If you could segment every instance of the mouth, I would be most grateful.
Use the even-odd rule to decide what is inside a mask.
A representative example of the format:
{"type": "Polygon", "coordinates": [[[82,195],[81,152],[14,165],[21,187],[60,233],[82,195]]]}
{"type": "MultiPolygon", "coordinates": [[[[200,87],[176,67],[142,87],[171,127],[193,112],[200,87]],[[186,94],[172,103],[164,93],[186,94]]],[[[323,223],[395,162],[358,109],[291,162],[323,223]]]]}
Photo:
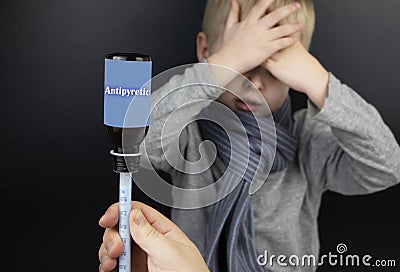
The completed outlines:
{"type": "Polygon", "coordinates": [[[256,110],[260,105],[261,104],[254,101],[250,101],[250,100],[243,101],[239,99],[236,99],[235,104],[238,109],[242,111],[249,112],[256,110]]]}

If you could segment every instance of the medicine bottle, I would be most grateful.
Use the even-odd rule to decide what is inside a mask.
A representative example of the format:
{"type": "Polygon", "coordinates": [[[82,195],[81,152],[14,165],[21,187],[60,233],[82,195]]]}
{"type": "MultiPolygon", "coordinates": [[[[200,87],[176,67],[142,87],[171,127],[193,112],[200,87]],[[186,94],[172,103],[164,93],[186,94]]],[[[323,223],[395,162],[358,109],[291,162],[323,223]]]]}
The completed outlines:
{"type": "Polygon", "coordinates": [[[114,147],[111,152],[113,160],[113,171],[118,173],[127,172],[136,172],[139,167],[140,158],[139,149],[140,144],[144,139],[148,129],[151,103],[150,98],[151,88],[152,60],[150,56],[136,53],[110,53],[105,56],[104,87],[104,124],[108,135],[114,147]]]}

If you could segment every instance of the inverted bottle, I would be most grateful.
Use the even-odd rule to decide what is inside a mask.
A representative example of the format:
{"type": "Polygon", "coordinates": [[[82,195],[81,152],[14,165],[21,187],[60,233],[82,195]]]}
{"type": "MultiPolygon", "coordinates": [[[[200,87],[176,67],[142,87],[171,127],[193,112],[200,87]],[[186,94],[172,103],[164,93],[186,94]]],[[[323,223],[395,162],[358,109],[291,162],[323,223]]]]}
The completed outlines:
{"type": "Polygon", "coordinates": [[[111,53],[106,55],[105,60],[104,89],[104,123],[108,136],[113,144],[113,148],[111,152],[113,159],[113,171],[118,173],[129,172],[133,173],[138,171],[140,161],[139,150],[139,146],[144,139],[148,130],[151,102],[150,98],[151,90],[152,61],[150,56],[136,53],[111,53]]]}

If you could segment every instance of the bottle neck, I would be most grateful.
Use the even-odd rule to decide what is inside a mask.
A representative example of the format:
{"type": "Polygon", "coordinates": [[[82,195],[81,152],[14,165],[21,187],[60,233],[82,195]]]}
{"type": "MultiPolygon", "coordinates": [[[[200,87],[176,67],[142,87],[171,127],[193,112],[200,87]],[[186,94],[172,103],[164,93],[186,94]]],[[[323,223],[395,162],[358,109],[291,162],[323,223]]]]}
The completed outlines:
{"type": "Polygon", "coordinates": [[[140,160],[139,145],[131,146],[133,147],[128,148],[129,150],[126,148],[122,149],[122,147],[117,145],[116,144],[111,152],[113,164],[113,171],[117,173],[126,173],[128,172],[133,173],[138,172],[140,164],[140,160]]]}

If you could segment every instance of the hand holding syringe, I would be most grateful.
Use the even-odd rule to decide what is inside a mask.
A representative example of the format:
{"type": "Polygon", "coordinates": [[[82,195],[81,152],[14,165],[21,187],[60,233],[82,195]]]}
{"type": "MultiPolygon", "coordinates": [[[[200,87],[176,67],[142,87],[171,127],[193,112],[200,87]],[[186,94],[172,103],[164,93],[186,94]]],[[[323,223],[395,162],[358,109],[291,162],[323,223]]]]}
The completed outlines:
{"type": "MultiPolygon", "coordinates": [[[[132,208],[129,219],[131,235],[134,241],[140,248],[134,251],[132,255],[132,272],[153,271],[161,271],[178,272],[182,271],[199,272],[209,272],[209,271],[199,251],[186,235],[171,221],[154,209],[142,203],[132,201],[132,208]]],[[[122,253],[123,249],[122,242],[116,229],[118,223],[119,207],[119,202],[109,208],[99,221],[100,226],[106,228],[103,238],[103,243],[100,248],[99,253],[99,258],[101,262],[100,269],[101,272],[107,272],[116,271],[117,265],[117,259],[122,253]]]]}

